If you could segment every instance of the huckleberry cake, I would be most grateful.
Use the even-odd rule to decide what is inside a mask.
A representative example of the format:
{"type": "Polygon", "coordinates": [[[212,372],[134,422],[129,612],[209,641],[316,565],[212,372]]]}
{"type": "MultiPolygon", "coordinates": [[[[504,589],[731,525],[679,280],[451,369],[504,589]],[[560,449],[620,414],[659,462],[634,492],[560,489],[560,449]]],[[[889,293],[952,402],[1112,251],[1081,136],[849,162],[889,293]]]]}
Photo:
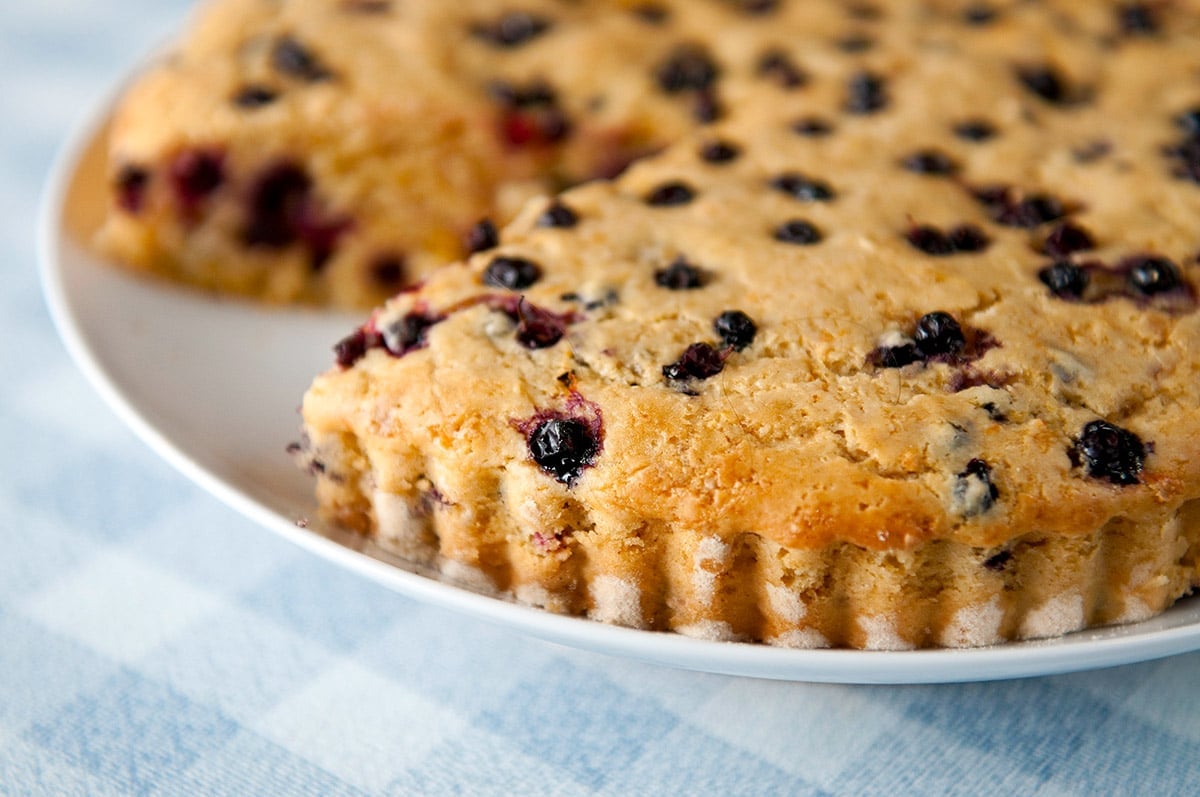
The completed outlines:
{"type": "Polygon", "coordinates": [[[456,580],[550,610],[712,639],[879,649],[984,645],[1148,618],[1200,584],[1200,46],[1200,8],[1192,3],[694,3],[635,4],[669,41],[710,52],[704,66],[686,59],[667,83],[703,84],[725,111],[616,177],[528,201],[509,224],[480,226],[471,255],[391,299],[336,345],[330,366],[305,395],[299,460],[314,473],[324,515],[456,580]],[[688,27],[691,8],[748,19],[717,31],[688,27]]]}

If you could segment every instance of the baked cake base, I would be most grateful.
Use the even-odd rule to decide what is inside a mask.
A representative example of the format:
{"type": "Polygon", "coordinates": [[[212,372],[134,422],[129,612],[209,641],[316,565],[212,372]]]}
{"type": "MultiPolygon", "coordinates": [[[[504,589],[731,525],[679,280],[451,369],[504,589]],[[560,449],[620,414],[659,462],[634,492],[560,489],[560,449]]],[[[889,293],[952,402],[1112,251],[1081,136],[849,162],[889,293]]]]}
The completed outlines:
{"type": "Polygon", "coordinates": [[[618,536],[579,531],[561,539],[541,540],[518,534],[500,539],[484,537],[431,490],[415,501],[372,488],[369,463],[353,439],[337,435],[311,441],[303,457],[317,471],[320,502],[334,522],[366,533],[386,552],[439,571],[445,580],[479,592],[503,595],[534,607],[640,629],[670,631],[708,640],[760,642],[791,648],[846,647],[877,650],[987,646],[1011,640],[1051,638],[1088,627],[1137,622],[1161,612],[1194,587],[1200,566],[1200,501],[1193,500],[1156,521],[1133,523],[1118,517],[1091,535],[1067,537],[1028,532],[997,548],[981,548],[946,540],[931,541],[908,550],[870,549],[844,541],[814,550],[792,550],[751,532],[727,538],[650,523],[618,536]]]}

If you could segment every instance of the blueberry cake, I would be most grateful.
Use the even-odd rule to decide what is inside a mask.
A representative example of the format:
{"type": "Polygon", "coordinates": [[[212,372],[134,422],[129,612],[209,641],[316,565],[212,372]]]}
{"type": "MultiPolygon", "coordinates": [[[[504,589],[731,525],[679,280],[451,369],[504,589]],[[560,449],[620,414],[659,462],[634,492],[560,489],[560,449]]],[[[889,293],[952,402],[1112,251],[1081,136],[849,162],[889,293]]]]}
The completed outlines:
{"type": "MultiPolygon", "coordinates": [[[[806,77],[767,45],[778,37],[770,3],[691,0],[673,2],[436,0],[217,0],[207,3],[184,39],[131,87],[120,106],[111,131],[109,213],[99,241],[106,254],[136,269],[258,299],[368,308],[487,241],[489,230],[473,227],[485,216],[500,225],[531,195],[618,173],[629,162],[721,117],[732,98],[719,79],[764,69],[775,81],[798,89],[806,77]]],[[[832,39],[854,22],[828,2],[796,19],[832,39]]]]}
{"type": "MultiPolygon", "coordinates": [[[[335,361],[306,393],[297,457],[315,476],[322,513],[401,557],[439,569],[447,578],[556,612],[712,639],[876,649],[985,645],[1149,618],[1200,584],[1200,230],[1200,17],[1189,3],[838,3],[837,36],[791,23],[823,4],[752,3],[786,30],[753,80],[728,85],[732,111],[619,176],[527,202],[509,225],[480,232],[476,253],[388,301],[334,347],[335,361]]],[[[762,51],[767,35],[740,45],[762,51]]]]}

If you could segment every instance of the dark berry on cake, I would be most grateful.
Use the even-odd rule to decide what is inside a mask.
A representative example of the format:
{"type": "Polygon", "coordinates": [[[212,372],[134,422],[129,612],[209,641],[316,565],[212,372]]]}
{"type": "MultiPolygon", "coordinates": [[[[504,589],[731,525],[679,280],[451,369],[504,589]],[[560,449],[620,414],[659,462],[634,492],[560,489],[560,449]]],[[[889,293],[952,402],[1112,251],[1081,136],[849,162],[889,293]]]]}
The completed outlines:
{"type": "Polygon", "coordinates": [[[792,219],[781,224],[774,230],[774,238],[780,242],[797,245],[812,245],[818,243],[823,239],[820,231],[815,225],[808,221],[800,219],[792,219]]]}
{"type": "Polygon", "coordinates": [[[367,350],[378,343],[378,337],[360,327],[334,345],[334,350],[337,364],[343,368],[350,368],[366,354],[367,350]]]}
{"type": "Polygon", "coordinates": [[[922,316],[917,322],[914,338],[917,348],[925,358],[930,358],[940,355],[955,355],[963,351],[966,346],[966,339],[959,322],[946,312],[936,311],[922,316]]]}
{"type": "Polygon", "coordinates": [[[492,249],[499,245],[499,235],[496,227],[491,220],[485,218],[476,223],[468,233],[465,242],[468,253],[472,254],[492,249]]]}
{"type": "Polygon", "coordinates": [[[487,84],[486,89],[488,96],[497,103],[512,108],[529,108],[554,105],[557,101],[557,94],[554,88],[541,79],[536,79],[522,85],[515,84],[504,80],[496,80],[487,84]]]}
{"type": "Polygon", "coordinates": [[[664,62],[656,69],[656,77],[659,87],[665,92],[673,94],[691,90],[701,91],[709,88],[719,76],[719,68],[705,48],[692,44],[683,44],[675,48],[664,62]]]}
{"type": "Polygon", "coordinates": [[[1008,416],[992,402],[985,402],[979,406],[988,415],[989,419],[998,423],[1004,423],[1008,421],[1008,416]]]}
{"type": "Polygon", "coordinates": [[[946,154],[936,150],[922,150],[913,153],[903,158],[901,164],[905,169],[913,173],[936,176],[950,175],[957,171],[957,164],[946,154]]]}
{"type": "Polygon", "coordinates": [[[186,209],[192,209],[224,183],[224,157],[219,151],[189,149],[179,153],[170,162],[167,173],[170,185],[179,204],[186,209]]]}
{"type": "Polygon", "coordinates": [[[888,101],[885,78],[870,72],[860,72],[852,76],[847,83],[846,96],[844,108],[848,113],[860,115],[872,114],[886,108],[888,101]]]}
{"type": "Polygon", "coordinates": [[[715,318],[713,325],[714,330],[726,345],[736,351],[742,351],[752,343],[757,333],[757,325],[747,314],[739,310],[727,310],[715,318]]]}
{"type": "Polygon", "coordinates": [[[1041,65],[1016,67],[1015,74],[1020,84],[1028,91],[1048,103],[1058,105],[1065,104],[1072,99],[1070,90],[1065,80],[1056,68],[1047,64],[1041,65]]]}
{"type": "Polygon", "coordinates": [[[1075,252],[1091,250],[1096,246],[1091,234],[1085,229],[1070,222],[1064,222],[1055,226],[1047,236],[1042,247],[1042,251],[1051,257],[1060,258],[1066,257],[1075,252]]]}
{"type": "Polygon", "coordinates": [[[1001,225],[1022,228],[1033,228],[1061,218],[1066,214],[1066,210],[1060,200],[1045,194],[1032,194],[1019,198],[1013,190],[1004,186],[994,186],[974,191],[975,198],[984,206],[992,220],[1001,225]]]}
{"type": "Polygon", "coordinates": [[[694,190],[686,183],[679,181],[672,181],[661,185],[653,189],[645,198],[646,203],[651,206],[663,207],[683,205],[691,202],[695,195],[694,190]]]}
{"type": "Polygon", "coordinates": [[[305,46],[293,38],[283,37],[276,42],[271,54],[272,65],[277,71],[286,76],[309,82],[317,82],[329,79],[332,75],[331,71],[305,46]]]}
{"type": "Polygon", "coordinates": [[[393,356],[399,357],[426,345],[426,334],[431,327],[444,320],[445,316],[437,315],[424,312],[412,311],[382,329],[379,334],[383,346],[387,352],[393,356]]]}
{"type": "Polygon", "coordinates": [[[494,46],[502,48],[514,48],[525,44],[549,30],[551,26],[550,21],[538,15],[521,11],[511,11],[489,22],[475,24],[470,28],[473,36],[494,46]]]}
{"type": "Polygon", "coordinates": [[[670,10],[658,3],[646,2],[634,6],[630,9],[635,16],[642,21],[654,25],[660,25],[670,18],[670,10]]]}
{"type": "Polygon", "coordinates": [[[304,169],[297,165],[285,162],[272,167],[261,174],[250,192],[248,204],[248,222],[243,232],[243,240],[249,245],[280,247],[290,244],[298,238],[298,223],[307,205],[311,187],[311,181],[304,169]]]}
{"type": "Polygon", "coordinates": [[[984,232],[973,225],[965,224],[954,227],[948,232],[944,232],[940,229],[931,225],[917,225],[910,228],[905,237],[914,248],[933,256],[946,256],[958,253],[970,253],[982,251],[988,247],[990,240],[984,232]]]}
{"type": "Polygon", "coordinates": [[[1102,420],[1094,420],[1084,426],[1080,435],[1069,452],[1072,463],[1085,468],[1089,476],[1107,479],[1115,485],[1130,485],[1140,483],[1139,475],[1143,469],[1147,448],[1137,435],[1127,430],[1102,420]]]}
{"type": "Polygon", "coordinates": [[[483,276],[483,282],[488,285],[514,291],[530,287],[540,279],[542,273],[540,267],[536,263],[524,258],[512,256],[498,256],[492,260],[486,269],[483,276]]]}
{"type": "Polygon", "coordinates": [[[556,199],[540,214],[537,220],[537,226],[551,228],[572,228],[578,223],[578,215],[571,208],[556,199]]]}
{"type": "Polygon", "coordinates": [[[340,9],[346,12],[365,14],[384,14],[390,12],[392,4],[389,0],[342,0],[339,4],[340,9]]]}
{"type": "Polygon", "coordinates": [[[1014,556],[1010,550],[1004,549],[984,560],[983,567],[988,570],[994,572],[1003,572],[1014,556]]]}
{"type": "Polygon", "coordinates": [[[794,172],[788,172],[773,177],[769,182],[769,186],[800,201],[829,201],[835,197],[835,193],[829,183],[794,172]]]}
{"type": "Polygon", "coordinates": [[[976,458],[969,461],[963,471],[957,475],[952,491],[952,502],[957,513],[965,517],[973,517],[987,512],[994,505],[1000,494],[998,489],[991,479],[992,467],[982,459],[976,458]]]}
{"type": "Polygon", "coordinates": [[[999,212],[994,218],[999,223],[1010,226],[1031,228],[1060,218],[1065,214],[1065,210],[1059,201],[1052,197],[1041,195],[1035,195],[1021,200],[999,212]]]}
{"type": "Polygon", "coordinates": [[[907,241],[916,249],[932,256],[943,256],[953,254],[955,250],[954,244],[943,231],[931,225],[918,225],[909,229],[905,236],[907,241]]]}
{"type": "Polygon", "coordinates": [[[1135,35],[1151,35],[1157,33],[1160,27],[1156,9],[1150,3],[1136,2],[1122,3],[1116,10],[1118,25],[1123,33],[1135,35]]]}
{"type": "Polygon", "coordinates": [[[241,88],[233,95],[232,101],[237,107],[245,109],[256,109],[273,103],[278,97],[278,92],[272,88],[260,85],[249,85],[241,88]]]}
{"type": "Polygon", "coordinates": [[[990,238],[979,228],[970,224],[964,224],[952,228],[948,233],[948,237],[955,250],[954,251],[968,253],[984,251],[990,244],[990,238]]]}
{"type": "Polygon", "coordinates": [[[780,0],[731,0],[743,13],[756,16],[766,15],[774,12],[779,9],[780,0]]]}
{"type": "Polygon", "coordinates": [[[818,138],[828,136],[833,130],[832,125],[827,121],[818,117],[809,116],[796,121],[791,126],[792,131],[801,136],[807,137],[818,138]]]}
{"type": "Polygon", "coordinates": [[[854,19],[867,22],[879,20],[883,17],[883,12],[878,6],[868,2],[852,2],[843,5],[847,15],[854,19]]]}
{"type": "Polygon", "coordinates": [[[964,140],[972,142],[983,142],[995,137],[997,132],[995,126],[986,120],[973,119],[963,121],[955,125],[953,129],[956,136],[964,140]]]}
{"type": "Polygon", "coordinates": [[[145,193],[150,181],[150,173],[143,167],[127,164],[120,168],[115,178],[116,201],[119,207],[129,213],[138,213],[144,205],[145,193]]]}
{"type": "Polygon", "coordinates": [[[1200,134],[1191,133],[1177,144],[1166,148],[1164,153],[1176,163],[1171,173],[1177,177],[1200,183],[1200,134]]]}
{"type": "Polygon", "coordinates": [[[1068,261],[1058,261],[1039,270],[1038,275],[1039,280],[1048,287],[1057,298],[1071,300],[1081,300],[1088,286],[1090,279],[1087,271],[1079,266],[1068,261]]]}
{"type": "Polygon", "coordinates": [[[998,15],[997,10],[989,4],[985,3],[974,3],[966,8],[962,13],[962,19],[966,24],[974,26],[982,26],[987,25],[994,21],[998,15]]]}
{"type": "Polygon", "coordinates": [[[843,37],[836,42],[837,48],[843,52],[852,54],[865,52],[871,49],[875,44],[874,39],[868,35],[860,33],[854,33],[843,37]]]}
{"type": "Polygon", "coordinates": [[[697,380],[707,379],[721,372],[724,366],[724,357],[720,351],[708,343],[700,342],[689,345],[676,361],[663,367],[662,372],[665,378],[672,381],[697,380]]]}
{"type": "MultiPolygon", "coordinates": [[[[962,366],[981,357],[988,351],[1002,345],[985,330],[972,329],[969,336],[957,320],[946,312],[934,311],[919,318],[911,337],[894,331],[884,336],[880,344],[866,355],[866,364],[878,368],[900,368],[913,363],[941,363],[957,366],[962,366]]],[[[1008,377],[1001,373],[958,369],[952,374],[947,386],[953,392],[980,385],[999,387],[1007,382],[1008,377]]]]}
{"type": "Polygon", "coordinates": [[[1193,107],[1174,116],[1173,122],[1185,134],[1176,144],[1165,147],[1163,151],[1167,157],[1177,162],[1172,171],[1175,176],[1200,183],[1200,107],[1193,107]]]}
{"type": "Polygon", "coordinates": [[[694,120],[702,124],[709,124],[721,118],[725,112],[714,90],[706,89],[695,93],[692,103],[691,115],[694,120]]]}
{"type": "Polygon", "coordinates": [[[487,86],[487,94],[501,106],[499,125],[501,138],[511,147],[544,146],[558,143],[568,136],[571,130],[571,122],[559,105],[557,93],[554,88],[540,78],[524,85],[517,85],[503,81],[494,81],[487,86]]]}
{"type": "Polygon", "coordinates": [[[1117,271],[1124,271],[1127,275],[1127,283],[1130,289],[1138,295],[1149,296],[1175,290],[1183,286],[1183,279],[1176,265],[1167,258],[1153,255],[1139,255],[1122,260],[1117,267],[1117,271]]]}
{"type": "Polygon", "coordinates": [[[907,365],[923,361],[924,357],[914,343],[904,343],[894,346],[881,346],[871,351],[867,357],[867,363],[875,367],[886,368],[901,368],[907,365]]]}
{"type": "Polygon", "coordinates": [[[296,236],[306,247],[308,251],[310,269],[315,273],[322,269],[334,252],[338,240],[343,233],[352,226],[349,221],[339,218],[324,218],[313,210],[312,206],[305,206],[296,223],[296,236]]]}
{"type": "Polygon", "coordinates": [[[655,282],[658,286],[673,290],[687,290],[701,288],[706,283],[706,275],[703,270],[687,261],[684,257],[680,256],[664,269],[655,270],[655,282]]]}
{"type": "Polygon", "coordinates": [[[501,128],[503,140],[513,147],[544,146],[560,142],[570,134],[571,122],[560,109],[553,105],[533,111],[509,111],[502,117],[501,128]]]}
{"type": "Polygon", "coordinates": [[[1174,120],[1177,126],[1190,136],[1200,135],[1200,107],[1187,110],[1177,115],[1174,120]]]}
{"type": "Polygon", "coordinates": [[[1111,141],[1107,139],[1096,139],[1071,149],[1071,154],[1076,163],[1087,164],[1100,160],[1112,152],[1113,146],[1111,141]]]}
{"type": "Polygon", "coordinates": [[[720,140],[713,140],[702,145],[699,152],[701,159],[709,163],[719,164],[734,161],[742,152],[738,146],[729,142],[720,140]]]}
{"type": "Polygon", "coordinates": [[[383,288],[395,288],[402,284],[406,277],[406,265],[404,257],[397,255],[381,255],[371,263],[369,271],[372,281],[383,288]]]}
{"type": "Polygon", "coordinates": [[[307,249],[312,270],[319,271],[333,252],[339,238],[352,225],[349,219],[327,214],[313,197],[312,182],[304,168],[287,160],[268,167],[254,179],[246,198],[245,219],[241,232],[242,242],[248,246],[276,249],[299,243],[307,249]]]}
{"type": "Polygon", "coordinates": [[[777,49],[765,52],[759,59],[756,70],[759,76],[771,81],[783,88],[790,89],[801,87],[809,81],[805,72],[797,66],[786,52],[777,49]]]}
{"type": "Polygon", "coordinates": [[[529,349],[539,349],[551,347],[565,335],[565,322],[563,318],[549,311],[522,300],[517,306],[518,324],[515,337],[519,343],[529,349]]]}
{"type": "Polygon", "coordinates": [[[567,417],[555,417],[540,421],[527,436],[527,444],[532,458],[542,471],[564,484],[571,485],[578,479],[584,469],[594,464],[595,457],[599,452],[599,446],[592,425],[583,419],[567,417]]]}

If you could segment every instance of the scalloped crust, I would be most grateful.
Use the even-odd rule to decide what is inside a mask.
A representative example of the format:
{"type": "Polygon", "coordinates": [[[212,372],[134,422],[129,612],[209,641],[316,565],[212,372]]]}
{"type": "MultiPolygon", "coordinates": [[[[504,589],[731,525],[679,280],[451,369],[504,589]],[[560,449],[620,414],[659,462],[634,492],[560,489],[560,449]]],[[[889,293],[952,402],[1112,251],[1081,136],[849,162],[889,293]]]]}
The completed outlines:
{"type": "Polygon", "coordinates": [[[666,630],[709,640],[758,642],[796,648],[833,647],[897,650],[931,647],[978,647],[1019,639],[1052,638],[1087,627],[1140,621],[1160,612],[1200,583],[1200,498],[1163,512],[1158,522],[1135,523],[1116,517],[1090,535],[1070,537],[1026,532],[993,549],[944,540],[929,541],[911,549],[869,550],[841,541],[816,550],[790,549],[750,532],[727,539],[687,529],[643,526],[616,538],[585,531],[549,541],[519,534],[495,540],[483,524],[468,522],[428,497],[413,501],[371,488],[371,479],[351,441],[342,438],[313,441],[325,467],[318,474],[318,495],[328,520],[369,534],[384,551],[438,569],[446,580],[476,591],[501,594],[546,610],[642,629],[666,630]]]}

